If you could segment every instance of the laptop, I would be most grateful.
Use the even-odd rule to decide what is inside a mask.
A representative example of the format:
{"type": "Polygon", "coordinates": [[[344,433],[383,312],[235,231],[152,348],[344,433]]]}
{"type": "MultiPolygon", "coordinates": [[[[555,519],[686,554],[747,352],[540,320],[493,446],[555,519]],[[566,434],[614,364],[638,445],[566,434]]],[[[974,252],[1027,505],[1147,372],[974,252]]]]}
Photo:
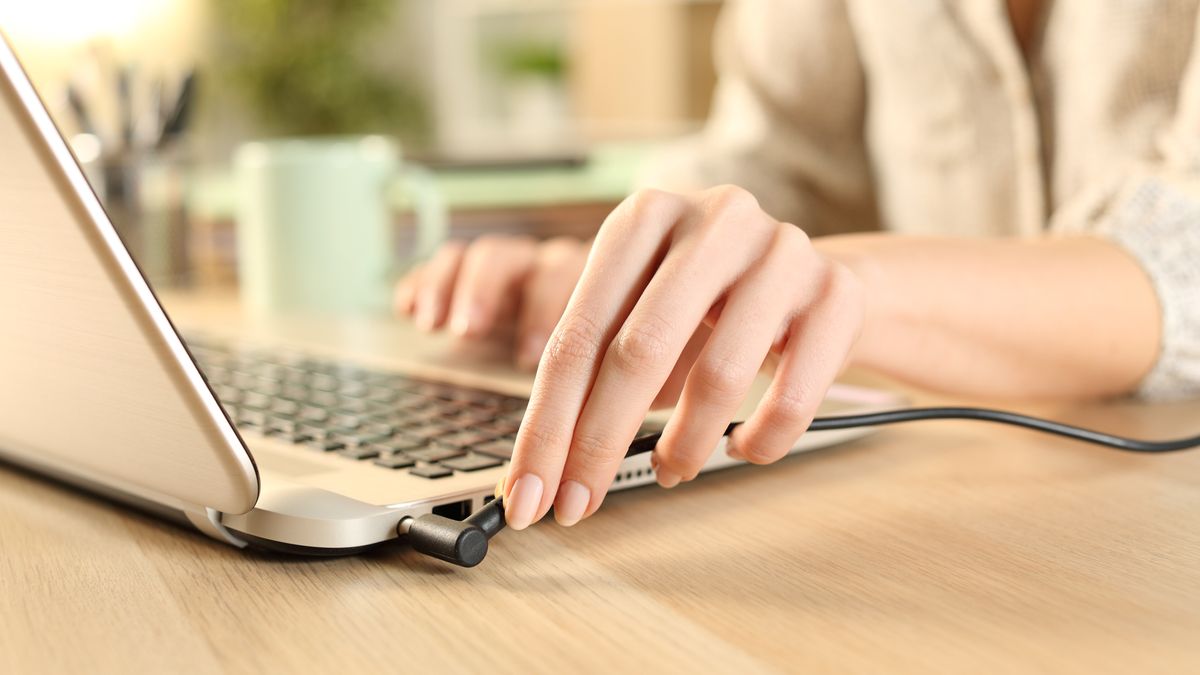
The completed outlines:
{"type": "MultiPolygon", "coordinates": [[[[171,316],[137,268],[8,43],[0,40],[0,459],[173,520],[230,545],[312,555],[347,555],[398,539],[398,522],[432,512],[461,520],[485,504],[504,473],[525,408],[531,379],[495,361],[449,350],[444,340],[419,333],[400,319],[370,316],[336,320],[297,316],[241,320],[231,305],[180,298],[171,316]]],[[[850,413],[890,407],[898,402],[887,393],[841,388],[831,394],[822,413],[850,413]]],[[[617,491],[655,482],[646,455],[626,459],[612,487],[617,491]]],[[[806,434],[795,452],[846,441],[867,432],[849,430],[806,434]]],[[[737,465],[717,447],[704,471],[737,465]]]]}

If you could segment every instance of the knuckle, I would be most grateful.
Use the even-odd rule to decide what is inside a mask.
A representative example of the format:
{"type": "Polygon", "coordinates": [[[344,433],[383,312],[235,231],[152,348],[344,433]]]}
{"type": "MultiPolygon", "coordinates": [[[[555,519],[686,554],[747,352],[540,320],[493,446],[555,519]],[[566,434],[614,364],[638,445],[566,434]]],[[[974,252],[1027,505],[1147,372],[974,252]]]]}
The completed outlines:
{"type": "Polygon", "coordinates": [[[843,304],[865,304],[865,290],[860,279],[845,267],[838,265],[831,268],[829,282],[829,292],[832,298],[843,304]]]}
{"type": "Polygon", "coordinates": [[[813,247],[811,239],[807,232],[800,228],[792,225],[782,224],[779,234],[780,242],[783,248],[793,253],[801,252],[806,253],[813,251],[813,247]]]}
{"type": "Polygon", "coordinates": [[[642,188],[631,194],[623,203],[627,208],[631,215],[643,214],[647,211],[659,207],[668,197],[669,193],[653,188],[642,188]]]}
{"type": "Polygon", "coordinates": [[[723,204],[738,207],[757,207],[758,202],[750,191],[735,184],[722,184],[710,188],[706,191],[709,197],[715,204],[723,204]]]}
{"type": "Polygon", "coordinates": [[[493,251],[509,243],[510,238],[504,235],[494,234],[485,234],[478,237],[472,241],[470,248],[475,251],[493,251]]]}
{"type": "Polygon", "coordinates": [[[685,480],[691,480],[695,478],[703,467],[711,448],[702,449],[694,444],[686,445],[682,443],[677,439],[665,439],[659,443],[656,450],[660,466],[680,475],[685,480]]]}
{"type": "Polygon", "coordinates": [[[746,387],[746,375],[745,368],[734,358],[714,356],[706,358],[696,364],[693,373],[697,383],[706,397],[724,402],[740,399],[746,387]]]}
{"type": "Polygon", "coordinates": [[[464,252],[469,247],[466,241],[456,239],[445,242],[435,253],[435,259],[444,259],[456,257],[464,252]]]}
{"type": "Polygon", "coordinates": [[[577,431],[571,442],[569,457],[574,464],[585,472],[595,471],[609,464],[616,454],[615,447],[611,440],[603,436],[589,433],[582,433],[577,431]]]}
{"type": "Polygon", "coordinates": [[[764,420],[764,424],[750,431],[739,442],[738,448],[746,461],[752,464],[770,464],[786,456],[801,432],[782,433],[776,428],[770,426],[770,420],[764,420]]]}
{"type": "Polygon", "coordinates": [[[647,222],[663,219],[665,214],[676,210],[679,206],[682,199],[680,195],[651,188],[645,188],[638,190],[622,201],[602,227],[602,230],[618,226],[625,228],[637,228],[647,222]]]}
{"type": "Polygon", "coordinates": [[[737,185],[726,184],[713,187],[706,191],[706,197],[711,209],[718,214],[733,216],[744,216],[748,214],[762,212],[758,201],[751,192],[737,185]]]}
{"type": "Polygon", "coordinates": [[[594,362],[600,353],[600,347],[604,338],[604,333],[599,325],[585,316],[578,314],[563,321],[559,328],[554,333],[546,349],[547,361],[546,369],[553,371],[562,368],[573,368],[594,362]]]}
{"type": "Polygon", "coordinates": [[[802,386],[789,386],[774,393],[762,402],[764,418],[774,425],[784,428],[794,428],[806,425],[819,401],[808,389],[802,386]]]}
{"type": "Polygon", "coordinates": [[[667,325],[660,319],[649,319],[624,327],[618,334],[609,348],[609,355],[619,367],[631,373],[656,365],[670,355],[670,344],[667,325]]]}
{"type": "Polygon", "coordinates": [[[556,236],[541,243],[540,248],[540,254],[546,258],[554,260],[569,256],[577,251],[583,244],[577,239],[566,236],[556,236]]]}
{"type": "Polygon", "coordinates": [[[555,453],[555,449],[563,447],[567,439],[559,432],[553,429],[549,429],[542,425],[525,423],[521,425],[515,451],[535,461],[545,457],[551,456],[555,453]]]}
{"type": "Polygon", "coordinates": [[[761,445],[752,445],[743,454],[747,462],[760,465],[773,463],[787,455],[788,447],[782,447],[779,448],[761,445]]]}

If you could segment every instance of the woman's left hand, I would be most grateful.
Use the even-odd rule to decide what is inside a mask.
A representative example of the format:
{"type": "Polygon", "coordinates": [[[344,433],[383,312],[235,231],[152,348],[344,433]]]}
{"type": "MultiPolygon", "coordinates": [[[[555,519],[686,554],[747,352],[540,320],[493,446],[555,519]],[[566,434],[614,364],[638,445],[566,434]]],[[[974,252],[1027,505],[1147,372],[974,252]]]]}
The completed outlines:
{"type": "Polygon", "coordinates": [[[859,279],[847,268],[817,252],[802,230],[769,217],[746,190],[727,186],[685,195],[643,190],[624,201],[602,225],[582,276],[542,358],[527,414],[520,430],[504,490],[508,523],[518,530],[543,517],[553,504],[557,521],[568,526],[595,512],[602,502],[620,464],[645,415],[674,372],[687,372],[678,405],[651,459],[659,483],[667,488],[696,476],[745,397],[765,358],[774,350],[782,356],[770,388],[753,415],[730,438],[731,453],[759,465],[783,458],[810,424],[825,393],[843,367],[859,336],[866,305],[859,279]],[[706,324],[712,331],[698,348],[693,337],[706,324]]]}

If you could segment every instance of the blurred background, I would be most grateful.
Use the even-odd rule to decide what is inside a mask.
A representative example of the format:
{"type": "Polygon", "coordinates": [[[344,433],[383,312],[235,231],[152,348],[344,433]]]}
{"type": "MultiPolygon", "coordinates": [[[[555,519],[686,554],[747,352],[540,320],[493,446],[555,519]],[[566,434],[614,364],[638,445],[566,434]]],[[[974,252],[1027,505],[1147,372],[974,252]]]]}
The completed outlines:
{"type": "Polygon", "coordinates": [[[271,289],[316,260],[333,239],[346,244],[339,265],[353,265],[355,249],[381,240],[360,235],[380,219],[357,203],[341,212],[300,205],[302,194],[326,201],[351,198],[377,174],[385,176],[380,194],[393,277],[407,262],[447,237],[472,237],[489,232],[588,236],[634,184],[642,162],[664,141],[695,131],[706,117],[714,81],[711,47],[714,23],[722,2],[704,0],[108,0],[41,0],[0,6],[0,22],[131,249],[153,283],[190,288],[220,288],[255,282],[263,304],[282,302],[271,289]],[[265,265],[277,265],[264,279],[248,280],[265,265]]]}

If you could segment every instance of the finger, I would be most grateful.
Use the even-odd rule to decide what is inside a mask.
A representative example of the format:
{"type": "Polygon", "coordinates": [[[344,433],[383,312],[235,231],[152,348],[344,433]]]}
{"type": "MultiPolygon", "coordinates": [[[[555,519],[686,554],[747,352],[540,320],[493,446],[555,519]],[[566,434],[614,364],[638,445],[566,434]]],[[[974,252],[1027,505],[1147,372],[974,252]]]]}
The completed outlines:
{"type": "MultiPolygon", "coordinates": [[[[738,275],[766,248],[772,227],[755,205],[754,215],[761,223],[735,222],[721,235],[737,229],[744,239],[763,241],[731,248],[724,236],[717,236],[718,224],[702,226],[697,236],[680,242],[673,248],[607,349],[586,403],[579,416],[561,478],[564,484],[574,484],[556,505],[556,516],[567,525],[598,510],[632,439],[685,346],[713,304],[738,275]],[[587,506],[580,511],[584,488],[588,493],[587,506]]],[[[731,223],[730,214],[714,214],[717,223],[731,223]]],[[[741,212],[743,219],[751,213],[741,212]]]]}
{"type": "Polygon", "coordinates": [[[527,412],[519,430],[505,486],[506,519],[514,529],[522,529],[546,514],[554,498],[578,415],[593,380],[604,349],[657,266],[666,237],[686,206],[680,197],[664,193],[641,192],[622,203],[605,222],[597,236],[580,279],[540,361],[527,412]]]}
{"type": "Polygon", "coordinates": [[[448,242],[440,248],[429,262],[424,265],[415,302],[415,312],[417,325],[425,330],[433,330],[442,326],[446,318],[456,276],[464,254],[465,246],[462,242],[448,242]]]}
{"type": "Polygon", "coordinates": [[[824,292],[805,314],[793,322],[774,380],[750,419],[736,430],[730,440],[734,455],[756,464],[774,462],[787,454],[811,423],[829,387],[841,371],[856,340],[863,321],[862,292],[853,276],[842,268],[835,267],[828,273],[824,292]]]}
{"type": "Polygon", "coordinates": [[[465,252],[454,288],[451,304],[449,325],[451,332],[462,337],[481,337],[488,334],[511,304],[510,299],[524,281],[532,268],[537,247],[536,241],[529,237],[512,237],[484,236],[472,242],[465,252]]]}
{"type": "Polygon", "coordinates": [[[792,226],[782,225],[776,239],[777,243],[756,267],[728,293],[724,308],[708,342],[688,376],[678,408],[669,421],[651,459],[659,485],[670,487],[696,476],[718,444],[727,426],[744,400],[757,372],[784,328],[789,313],[799,302],[807,304],[800,288],[805,269],[818,262],[803,233],[792,226]]]}
{"type": "Polygon", "coordinates": [[[524,286],[518,320],[517,337],[517,365],[524,369],[533,370],[540,360],[551,333],[564,312],[572,292],[582,273],[587,257],[587,246],[582,242],[572,239],[563,238],[546,242],[539,248],[537,259],[524,286]]]}
{"type": "Polygon", "coordinates": [[[711,333],[711,327],[701,324],[696,330],[684,349],[669,376],[652,403],[652,409],[659,409],[673,406],[678,402],[688,375],[702,351],[711,333]]]}
{"type": "Polygon", "coordinates": [[[418,264],[412,267],[404,277],[398,282],[393,299],[393,309],[398,316],[412,316],[415,308],[415,301],[420,281],[423,266],[418,264]]]}

